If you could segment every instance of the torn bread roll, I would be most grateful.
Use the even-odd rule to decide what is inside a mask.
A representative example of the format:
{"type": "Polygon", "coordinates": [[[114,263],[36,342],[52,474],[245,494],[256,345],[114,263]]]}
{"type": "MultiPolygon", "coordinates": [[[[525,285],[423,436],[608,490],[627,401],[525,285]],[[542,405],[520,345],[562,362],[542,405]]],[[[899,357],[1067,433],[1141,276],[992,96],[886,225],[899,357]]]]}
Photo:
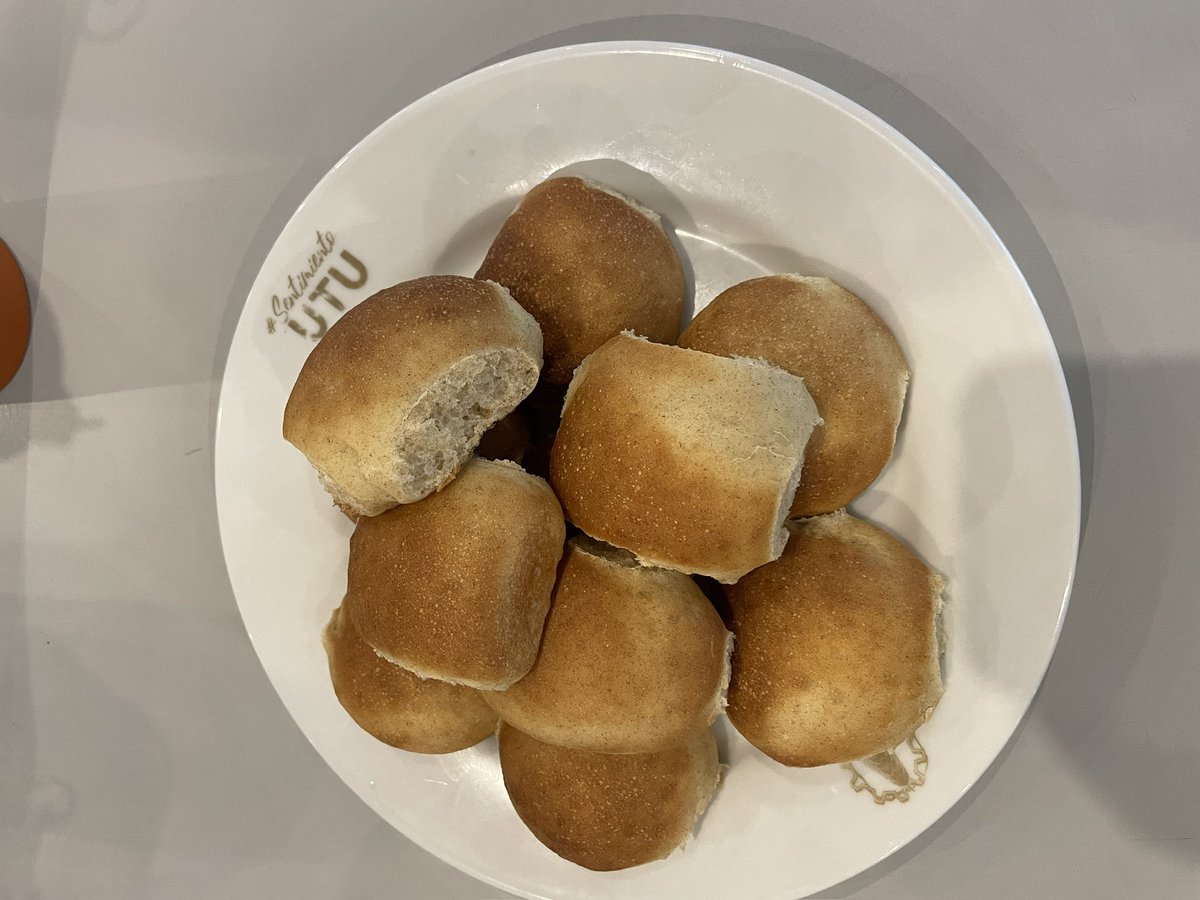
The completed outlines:
{"type": "Polygon", "coordinates": [[[346,605],[360,636],[384,658],[421,676],[488,690],[504,689],[528,672],[536,656],[565,537],[562,511],[549,485],[510,462],[473,458],[447,487],[426,499],[359,520],[350,542],[346,605]]]}
{"type": "Polygon", "coordinates": [[[542,742],[505,723],[499,729],[499,754],[504,784],[517,814],[539,841],[562,858],[595,871],[613,871],[662,859],[687,842],[700,815],[708,805],[719,781],[718,750],[711,729],[698,732],[678,747],[645,754],[606,754],[560,747],[542,742]]]}
{"type": "Polygon", "coordinates": [[[545,343],[545,380],[565,384],[581,361],[609,338],[628,328],[658,341],[671,342],[679,335],[686,287],[682,266],[671,240],[663,230],[658,215],[602,185],[576,177],[556,177],[539,184],[527,193],[496,236],[476,276],[503,284],[542,327],[545,343]]]}
{"type": "Polygon", "coordinates": [[[929,717],[943,693],[939,664],[939,618],[943,580],[898,540],[881,529],[843,511],[788,524],[793,534],[781,558],[726,589],[736,641],[727,711],[730,721],[755,747],[785,765],[806,767],[853,761],[889,751],[908,739],[929,717]]]}
{"type": "Polygon", "coordinates": [[[383,289],[346,313],[325,335],[308,356],[286,403],[282,435],[304,453],[336,503],[351,514],[372,516],[399,504],[415,502],[446,485],[467,459],[485,431],[510,412],[532,390],[539,377],[542,349],[541,332],[536,322],[500,285],[458,276],[430,276],[383,289]]]}
{"type": "Polygon", "coordinates": [[[546,622],[539,654],[530,672],[504,692],[485,692],[482,697],[508,722],[540,740],[562,746],[611,753],[638,753],[662,750],[682,743],[693,733],[707,729],[724,708],[732,637],[707,599],[690,578],[678,572],[642,567],[627,553],[578,535],[569,542],[546,622]]]}
{"type": "Polygon", "coordinates": [[[343,605],[336,610],[322,635],[334,691],[340,704],[362,729],[380,741],[407,751],[431,754],[454,752],[474,745],[494,732],[498,718],[475,689],[421,678],[381,657],[359,637],[343,605]]]}
{"type": "Polygon", "coordinates": [[[752,279],[725,290],[698,314],[679,339],[678,345],[721,355],[761,358],[803,378],[824,420],[808,445],[802,480],[791,507],[791,517],[808,516],[839,510],[855,499],[877,478],[892,456],[909,380],[909,366],[894,336],[877,314],[858,297],[827,278],[786,274],[752,279]]]}
{"type": "Polygon", "coordinates": [[[644,564],[711,576],[727,583],[778,557],[788,536],[783,525],[801,475],[807,441],[821,419],[802,379],[758,360],[734,359],[658,344],[624,333],[607,342],[580,366],[569,388],[551,458],[551,480],[570,520],[587,534],[632,552],[644,564]]]}

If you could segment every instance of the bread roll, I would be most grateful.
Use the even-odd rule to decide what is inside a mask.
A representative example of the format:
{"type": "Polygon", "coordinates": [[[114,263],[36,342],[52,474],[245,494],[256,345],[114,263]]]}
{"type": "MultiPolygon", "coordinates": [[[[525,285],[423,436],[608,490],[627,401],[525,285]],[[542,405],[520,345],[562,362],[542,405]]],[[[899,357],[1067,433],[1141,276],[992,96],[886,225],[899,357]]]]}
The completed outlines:
{"type": "Polygon", "coordinates": [[[381,656],[421,676],[484,689],[504,689],[528,672],[536,655],[565,536],[562,512],[548,484],[512,463],[473,458],[446,488],[422,501],[360,519],[351,538],[346,605],[359,633],[381,656]]]}
{"type": "Polygon", "coordinates": [[[611,337],[628,328],[659,341],[672,342],[678,336],[684,302],[685,282],[681,263],[656,214],[602,186],[573,176],[550,179],[531,189],[502,226],[476,276],[498,282],[510,290],[514,298],[538,320],[545,338],[545,379],[564,385],[584,358],[611,337]]]}
{"type": "Polygon", "coordinates": [[[716,742],[710,730],[700,731],[679,747],[648,754],[607,754],[557,747],[537,740],[504,723],[499,729],[499,752],[504,783],[518,815],[538,840],[562,858],[596,871],[612,871],[662,859],[686,843],[699,816],[708,805],[720,777],[716,742]]]}
{"type": "Polygon", "coordinates": [[[503,719],[538,739],[566,747],[616,753],[652,752],[675,746],[710,725],[723,709],[731,638],[715,611],[691,579],[679,572],[641,567],[630,555],[582,536],[570,540],[545,625],[540,652],[530,672],[506,691],[482,695],[503,719]]]}
{"type": "Polygon", "coordinates": [[[408,751],[437,754],[455,751],[474,745],[495,731],[498,718],[476,690],[439,681],[422,679],[382,658],[357,635],[343,605],[335,611],[323,634],[334,691],[341,705],[361,728],[382,742],[408,751]]]}
{"type": "Polygon", "coordinates": [[[724,291],[699,313],[679,339],[680,346],[722,355],[761,358],[803,378],[824,420],[809,444],[801,483],[791,507],[791,517],[830,512],[848,505],[876,479],[892,455],[909,379],[909,369],[901,349],[887,326],[860,298],[826,278],[780,275],[749,280],[724,291]]]}
{"type": "Polygon", "coordinates": [[[788,525],[793,534],[780,560],[756,570],[727,590],[736,640],[727,714],[739,732],[770,757],[789,766],[816,766],[850,761],[889,751],[907,739],[930,716],[941,695],[938,628],[943,580],[890,534],[843,511],[788,525]]]}
{"type": "Polygon", "coordinates": [[[821,419],[801,379],[760,361],[728,358],[649,342],[624,333],[610,340],[581,365],[569,387],[551,461],[551,480],[570,519],[587,534],[633,552],[645,564],[711,576],[728,583],[779,555],[787,538],[782,526],[798,483],[808,438],[821,419]]]}
{"type": "Polygon", "coordinates": [[[406,282],[379,292],[346,313],[324,336],[305,361],[284,410],[283,436],[303,452],[338,505],[355,514],[375,515],[395,505],[417,501],[443,486],[461,467],[486,429],[511,411],[533,388],[539,376],[542,346],[539,326],[500,286],[457,276],[434,276],[406,282]]]}

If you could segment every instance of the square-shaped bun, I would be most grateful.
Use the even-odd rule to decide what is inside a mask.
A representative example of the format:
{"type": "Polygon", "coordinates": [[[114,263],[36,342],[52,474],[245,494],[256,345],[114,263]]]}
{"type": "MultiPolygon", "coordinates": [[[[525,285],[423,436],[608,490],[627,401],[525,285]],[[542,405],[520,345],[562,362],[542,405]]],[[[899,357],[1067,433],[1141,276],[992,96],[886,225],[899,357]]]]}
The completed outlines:
{"type": "Polygon", "coordinates": [[[711,576],[727,583],[779,556],[787,537],[782,525],[799,482],[806,444],[821,417],[801,379],[762,361],[729,358],[658,344],[624,333],[607,342],[580,365],[568,389],[561,425],[552,450],[551,479],[570,520],[591,536],[631,551],[644,564],[711,576]]]}
{"type": "Polygon", "coordinates": [[[359,635],[383,657],[420,676],[483,689],[505,689],[528,672],[535,660],[566,533],[561,508],[548,484],[512,463],[473,458],[445,489],[418,502],[394,508],[378,516],[360,519],[351,538],[346,605],[359,635]]]}

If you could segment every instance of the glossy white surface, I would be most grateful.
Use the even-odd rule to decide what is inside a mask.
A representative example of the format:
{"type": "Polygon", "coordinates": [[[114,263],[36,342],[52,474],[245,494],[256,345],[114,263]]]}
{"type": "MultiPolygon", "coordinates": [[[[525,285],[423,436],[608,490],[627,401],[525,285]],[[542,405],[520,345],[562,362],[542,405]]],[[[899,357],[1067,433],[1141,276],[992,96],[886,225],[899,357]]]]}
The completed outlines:
{"type": "Polygon", "coordinates": [[[891,121],[946,168],[993,222],[1030,280],[1065,359],[1081,430],[1087,524],[1070,614],[1044,687],[1013,743],[964,802],[907,849],[823,896],[903,897],[1193,897],[1200,888],[1196,709],[1200,503],[1194,448],[1200,444],[1200,311],[1189,299],[1199,278],[1200,184],[1195,168],[1199,14],[1193,4],[1008,4],[744,3],[734,23],[726,3],[488,3],[382,4],[332,12],[316,3],[78,3],[5,4],[0,67],[0,228],[38,288],[32,356],[15,384],[0,395],[0,772],[0,892],[16,897],[445,897],[486,900],[500,895],[409,844],[348,791],[301,738],[264,677],[236,614],[217,543],[210,458],[216,371],[255,273],[291,211],[325,170],[375,124],[415,98],[494,57],[557,44],[616,38],[682,39],[746,52],[812,75],[891,121]],[[124,9],[135,17],[114,31],[97,17],[124,9]]]}
{"type": "Polygon", "coordinates": [[[309,740],[355,792],[414,841],[468,872],[525,896],[554,898],[791,897],[827,888],[865,869],[918,834],[961,796],[1003,747],[1036,690],[1054,644],[1078,548],[1079,480],[1074,425],[1059,362],[1035,302],[1003,246],[968,200],[927,158],[885,124],[817,83],[742,56],[683,45],[611,42],[542,52],[479,71],[422,99],[371,134],[323,179],[285,228],[252,286],[226,365],[216,433],[216,492],[224,550],[239,608],[268,675],[309,740]],[[668,860],[620,873],[595,874],[555,857],[522,828],[506,798],[492,740],[453,756],[429,757],[395,751],[357,730],[334,699],[318,634],[344,592],[349,524],[319,487],[306,461],[279,436],[282,411],[293,381],[322,328],[376,289],[429,272],[473,273],[502,220],[531,185],[564,168],[601,180],[661,212],[684,246],[700,309],[719,291],[751,275],[788,270],[832,276],[869,301],[896,333],[913,371],[897,453],[885,473],[853,506],[901,535],[948,579],[946,695],[920,737],[931,760],[926,783],[909,803],[879,807],[852,790],[841,767],[791,772],[768,761],[722,722],[724,779],[696,840],[668,860]],[[289,310],[285,286],[309,280],[337,296],[304,291],[289,310]]]}

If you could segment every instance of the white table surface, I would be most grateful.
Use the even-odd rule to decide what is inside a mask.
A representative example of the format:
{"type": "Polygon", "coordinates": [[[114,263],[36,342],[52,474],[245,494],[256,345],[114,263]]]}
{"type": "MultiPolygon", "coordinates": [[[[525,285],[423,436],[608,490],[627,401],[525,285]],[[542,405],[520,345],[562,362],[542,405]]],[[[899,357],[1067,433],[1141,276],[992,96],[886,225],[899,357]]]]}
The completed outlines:
{"type": "Polygon", "coordinates": [[[369,129],[420,95],[488,61],[554,45],[604,39],[674,39],[746,52],[814,77],[878,113],[920,145],[964,187],[1006,240],[1040,300],[1065,363],[1081,436],[1086,521],[1078,577],[1059,650],[1032,711],[998,763],[936,827],[887,861],[827,893],[834,898],[1200,897],[1200,476],[1200,5],[1192,0],[1064,0],[1060,2],[686,2],[682,0],[484,1],[0,0],[0,233],[20,258],[37,296],[31,352],[17,380],[0,394],[0,898],[496,898],[499,893],[435,860],[386,826],[324,766],[277,701],[242,629],[221,560],[212,487],[213,413],[224,356],[250,282],[278,230],[318,177],[369,129]]]}

